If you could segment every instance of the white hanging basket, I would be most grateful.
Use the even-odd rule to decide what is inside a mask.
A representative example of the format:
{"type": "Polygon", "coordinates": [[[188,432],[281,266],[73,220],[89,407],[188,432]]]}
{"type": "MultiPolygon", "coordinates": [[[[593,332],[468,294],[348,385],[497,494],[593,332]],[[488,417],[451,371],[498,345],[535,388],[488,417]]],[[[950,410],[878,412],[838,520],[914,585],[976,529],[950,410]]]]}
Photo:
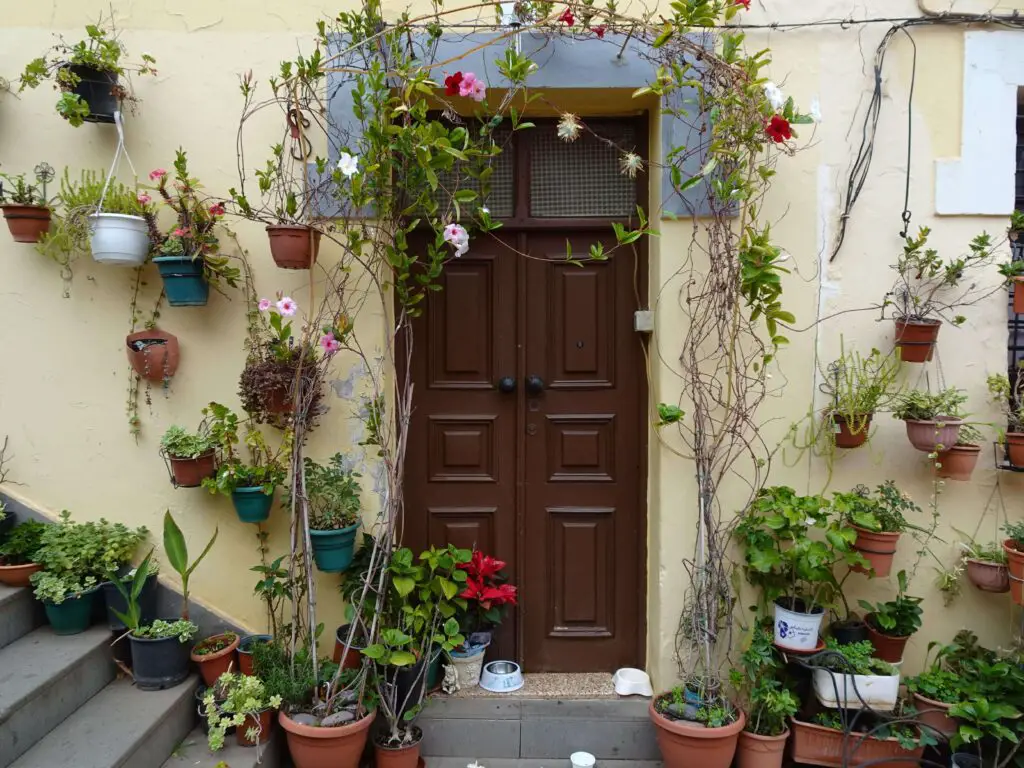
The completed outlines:
{"type": "Polygon", "coordinates": [[[813,673],[813,685],[816,696],[823,706],[831,708],[858,709],[865,705],[873,710],[890,711],[895,707],[898,699],[900,683],[900,675],[883,676],[879,675],[849,675],[830,672],[824,669],[815,669],[813,673]]]}
{"type": "Polygon", "coordinates": [[[100,263],[120,266],[135,267],[144,263],[149,253],[150,247],[148,227],[145,219],[138,216],[110,213],[98,213],[89,216],[91,233],[90,244],[94,260],[100,263]]]}

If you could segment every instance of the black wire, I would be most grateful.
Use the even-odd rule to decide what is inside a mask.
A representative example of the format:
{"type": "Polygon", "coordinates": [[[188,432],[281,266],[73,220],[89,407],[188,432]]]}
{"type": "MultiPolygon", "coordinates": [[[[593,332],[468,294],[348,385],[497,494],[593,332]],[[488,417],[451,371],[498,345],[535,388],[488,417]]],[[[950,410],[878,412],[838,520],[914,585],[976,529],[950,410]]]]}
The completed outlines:
{"type": "Polygon", "coordinates": [[[906,238],[908,234],[910,221],[912,216],[909,206],[913,136],[912,126],[913,122],[913,115],[912,110],[914,91],[916,81],[917,51],[916,43],[905,27],[899,28],[910,41],[912,48],[912,66],[908,100],[907,153],[905,180],[905,192],[904,207],[901,218],[903,223],[903,229],[900,234],[901,238],[906,238]]]}

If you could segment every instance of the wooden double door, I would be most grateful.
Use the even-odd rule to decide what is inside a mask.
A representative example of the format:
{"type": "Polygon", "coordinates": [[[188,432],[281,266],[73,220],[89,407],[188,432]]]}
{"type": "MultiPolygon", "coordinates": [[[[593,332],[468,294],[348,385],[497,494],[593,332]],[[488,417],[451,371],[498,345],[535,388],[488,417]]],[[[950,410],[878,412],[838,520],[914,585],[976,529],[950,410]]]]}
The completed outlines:
{"type": "Polygon", "coordinates": [[[645,634],[645,366],[640,336],[633,329],[637,267],[633,253],[578,265],[566,261],[566,240],[575,254],[585,254],[595,241],[612,247],[610,229],[564,233],[504,230],[474,239],[470,253],[446,264],[441,291],[430,294],[423,314],[414,321],[412,368],[414,394],[406,477],[405,543],[415,548],[448,543],[481,550],[507,562],[507,573],[519,588],[519,607],[510,612],[497,638],[496,657],[518,659],[527,671],[598,671],[643,665],[645,634]]]}

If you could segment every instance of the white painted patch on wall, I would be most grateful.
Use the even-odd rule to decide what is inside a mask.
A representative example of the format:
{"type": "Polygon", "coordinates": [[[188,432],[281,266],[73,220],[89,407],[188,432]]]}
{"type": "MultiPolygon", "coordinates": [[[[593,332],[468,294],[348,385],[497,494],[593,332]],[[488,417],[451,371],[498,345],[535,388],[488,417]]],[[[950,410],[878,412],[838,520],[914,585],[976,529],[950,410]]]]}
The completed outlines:
{"type": "MultiPolygon", "coordinates": [[[[819,258],[819,286],[818,303],[816,320],[820,321],[830,312],[829,308],[842,292],[839,280],[835,279],[829,262],[835,233],[832,225],[838,208],[838,201],[835,189],[836,180],[833,166],[823,164],[818,167],[817,182],[818,219],[816,248],[819,258]]],[[[818,324],[815,333],[815,354],[817,359],[823,360],[825,340],[822,333],[823,325],[818,324]]],[[[810,368],[814,379],[812,393],[816,399],[823,397],[819,387],[821,383],[821,366],[815,365],[810,368]]]]}
{"type": "Polygon", "coordinates": [[[1024,86],[1024,32],[972,30],[965,33],[961,157],[936,160],[936,210],[939,215],[981,215],[1008,216],[1013,210],[1015,190],[1016,144],[1016,118],[1019,86],[1024,86]]]}

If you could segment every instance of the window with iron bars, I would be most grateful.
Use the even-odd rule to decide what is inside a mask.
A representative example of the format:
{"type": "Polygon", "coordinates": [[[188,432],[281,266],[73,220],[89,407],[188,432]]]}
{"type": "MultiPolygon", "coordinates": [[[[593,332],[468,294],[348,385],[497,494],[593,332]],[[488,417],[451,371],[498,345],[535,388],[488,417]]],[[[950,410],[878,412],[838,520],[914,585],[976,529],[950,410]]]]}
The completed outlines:
{"type": "MultiPolygon", "coordinates": [[[[1015,383],[1020,370],[1020,363],[1024,361],[1024,315],[1019,315],[1013,312],[1013,292],[1017,288],[1011,288],[1008,302],[1008,373],[1011,383],[1015,383]]],[[[1024,210],[1024,103],[1018,105],[1016,124],[1017,143],[1016,148],[1015,210],[1024,210]]],[[[1011,253],[1014,261],[1024,260],[1024,239],[1019,239],[1015,242],[1011,242],[1011,253]]]]}

